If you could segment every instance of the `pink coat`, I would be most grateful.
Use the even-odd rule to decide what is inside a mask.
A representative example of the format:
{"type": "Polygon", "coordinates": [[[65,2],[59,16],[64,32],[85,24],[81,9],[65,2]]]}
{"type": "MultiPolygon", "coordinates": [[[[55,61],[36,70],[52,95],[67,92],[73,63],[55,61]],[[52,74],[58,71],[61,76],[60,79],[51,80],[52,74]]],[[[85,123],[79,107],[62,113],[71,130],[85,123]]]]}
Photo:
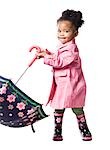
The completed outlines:
{"type": "Polygon", "coordinates": [[[81,61],[79,56],[79,52],[74,40],[71,41],[65,44],[60,45],[57,52],[53,54],[49,55],[47,54],[44,58],[44,63],[53,67],[53,81],[51,90],[49,98],[47,104],[50,103],[51,107],[52,107],[55,109],[72,108],[83,107],[85,103],[86,89],[86,83],[83,74],[81,66],[81,61]]]}

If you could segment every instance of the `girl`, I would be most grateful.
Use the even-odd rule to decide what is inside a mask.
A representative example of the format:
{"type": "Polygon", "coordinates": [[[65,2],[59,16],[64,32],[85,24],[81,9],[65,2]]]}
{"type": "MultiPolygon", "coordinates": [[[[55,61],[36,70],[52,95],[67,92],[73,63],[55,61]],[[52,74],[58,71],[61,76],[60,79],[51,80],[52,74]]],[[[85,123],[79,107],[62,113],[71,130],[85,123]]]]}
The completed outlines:
{"type": "Polygon", "coordinates": [[[81,61],[79,56],[79,52],[77,46],[75,42],[75,38],[78,34],[78,30],[80,26],[81,27],[84,22],[82,19],[82,14],[80,11],[68,10],[68,9],[63,12],[62,11],[62,16],[57,20],[58,34],[58,39],[60,43],[59,47],[56,53],[52,53],[46,50],[41,50],[41,52],[37,54],[39,58],[44,58],[44,63],[53,67],[53,82],[48,102],[54,109],[55,127],[55,132],[53,138],[54,141],[61,141],[63,140],[62,131],[62,121],[65,108],[72,108],[72,110],[75,114],[77,119],[80,132],[84,141],[87,141],[92,140],[92,136],[88,128],[83,108],[85,104],[86,89],[86,85],[81,66],[81,61]]]}

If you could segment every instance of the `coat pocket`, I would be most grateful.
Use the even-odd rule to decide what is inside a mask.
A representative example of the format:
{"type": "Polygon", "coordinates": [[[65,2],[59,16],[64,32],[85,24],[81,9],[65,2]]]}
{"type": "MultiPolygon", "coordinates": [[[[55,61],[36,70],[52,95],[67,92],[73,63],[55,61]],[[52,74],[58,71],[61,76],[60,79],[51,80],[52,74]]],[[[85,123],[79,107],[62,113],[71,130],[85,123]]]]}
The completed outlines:
{"type": "Polygon", "coordinates": [[[67,71],[65,70],[61,70],[59,71],[55,71],[54,75],[55,73],[55,77],[66,77],[67,75],[67,71]]]}

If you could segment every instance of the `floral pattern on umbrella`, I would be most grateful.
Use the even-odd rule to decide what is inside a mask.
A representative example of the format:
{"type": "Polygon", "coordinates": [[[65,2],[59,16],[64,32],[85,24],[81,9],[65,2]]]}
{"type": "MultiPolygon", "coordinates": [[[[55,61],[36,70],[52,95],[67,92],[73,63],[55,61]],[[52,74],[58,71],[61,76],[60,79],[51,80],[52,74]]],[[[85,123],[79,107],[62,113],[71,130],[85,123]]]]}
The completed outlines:
{"type": "Polygon", "coordinates": [[[31,125],[37,121],[38,121],[44,118],[48,117],[44,111],[41,104],[37,102],[32,99],[18,88],[12,81],[1,76],[0,77],[0,123],[7,126],[12,127],[23,127],[29,125],[31,125]]]}

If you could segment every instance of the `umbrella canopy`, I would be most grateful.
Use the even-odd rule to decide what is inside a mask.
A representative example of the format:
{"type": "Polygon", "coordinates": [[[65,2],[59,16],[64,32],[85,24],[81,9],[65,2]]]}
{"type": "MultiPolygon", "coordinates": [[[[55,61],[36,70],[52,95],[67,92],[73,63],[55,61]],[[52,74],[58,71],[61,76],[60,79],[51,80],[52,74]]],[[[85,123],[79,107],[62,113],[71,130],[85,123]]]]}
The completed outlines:
{"type": "Polygon", "coordinates": [[[9,79],[3,78],[5,77],[0,76],[0,123],[7,126],[12,127],[23,127],[28,125],[32,125],[33,123],[42,119],[48,117],[44,111],[41,104],[36,102],[23,92],[9,79]]]}

